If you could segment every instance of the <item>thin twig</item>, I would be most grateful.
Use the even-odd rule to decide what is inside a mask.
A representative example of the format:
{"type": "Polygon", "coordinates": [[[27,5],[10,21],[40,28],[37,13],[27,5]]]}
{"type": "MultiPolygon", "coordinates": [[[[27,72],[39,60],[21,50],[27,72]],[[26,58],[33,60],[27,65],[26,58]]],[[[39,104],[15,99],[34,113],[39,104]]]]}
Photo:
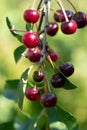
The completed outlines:
{"type": "Polygon", "coordinates": [[[62,3],[61,0],[58,0],[59,5],[60,5],[64,15],[67,22],[69,21],[69,20],[66,13],[62,3]]]}

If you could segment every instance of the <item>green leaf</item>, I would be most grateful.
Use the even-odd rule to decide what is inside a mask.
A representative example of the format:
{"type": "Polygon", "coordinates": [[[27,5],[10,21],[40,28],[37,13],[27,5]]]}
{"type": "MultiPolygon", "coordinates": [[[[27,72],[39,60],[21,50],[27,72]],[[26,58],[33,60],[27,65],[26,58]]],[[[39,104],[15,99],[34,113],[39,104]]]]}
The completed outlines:
{"type": "Polygon", "coordinates": [[[65,77],[65,83],[63,87],[63,88],[68,90],[75,89],[78,87],[75,85],[65,77]]]}
{"type": "Polygon", "coordinates": [[[19,61],[22,56],[22,53],[25,51],[26,47],[22,45],[23,46],[20,46],[17,48],[16,49],[14,52],[14,58],[16,63],[19,61]]]}
{"type": "Polygon", "coordinates": [[[56,108],[57,114],[58,112],[57,116],[59,116],[61,120],[66,126],[68,129],[69,130],[78,130],[78,126],[77,121],[71,114],[65,111],[57,105],[56,108]]]}
{"type": "Polygon", "coordinates": [[[22,110],[24,97],[25,90],[27,85],[28,79],[28,75],[32,67],[31,65],[31,67],[26,69],[21,76],[18,87],[18,105],[21,110],[22,110]]]}
{"type": "Polygon", "coordinates": [[[12,24],[8,17],[6,17],[6,22],[9,29],[12,35],[17,38],[21,43],[22,41],[22,35],[21,35],[17,32],[16,31],[12,31],[10,30],[14,28],[14,24],[13,26],[12,24]]]}
{"type": "Polygon", "coordinates": [[[31,30],[31,24],[30,23],[26,23],[26,30],[29,31],[31,30]]]}
{"type": "Polygon", "coordinates": [[[34,127],[36,126],[34,126],[36,121],[36,117],[34,120],[34,118],[32,119],[28,119],[27,122],[23,122],[19,120],[16,120],[14,123],[14,127],[15,125],[16,130],[40,130],[34,127]]]}
{"type": "Polygon", "coordinates": [[[17,130],[14,128],[13,121],[9,121],[11,122],[5,122],[7,123],[0,124],[0,130],[6,130],[4,129],[9,130],[17,130]]]}
{"type": "Polygon", "coordinates": [[[13,79],[15,80],[6,80],[5,87],[3,93],[3,94],[6,98],[17,101],[17,89],[19,81],[18,79],[13,79]]]}

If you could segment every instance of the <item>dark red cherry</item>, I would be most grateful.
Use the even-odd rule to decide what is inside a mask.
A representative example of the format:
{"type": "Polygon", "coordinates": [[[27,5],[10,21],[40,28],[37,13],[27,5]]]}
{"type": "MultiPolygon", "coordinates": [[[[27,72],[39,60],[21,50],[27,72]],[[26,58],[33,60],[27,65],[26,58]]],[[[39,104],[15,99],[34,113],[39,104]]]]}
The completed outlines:
{"type": "Polygon", "coordinates": [[[24,20],[29,23],[33,23],[33,24],[37,22],[39,19],[40,15],[38,11],[33,9],[28,9],[24,11],[24,20]]]}
{"type": "Polygon", "coordinates": [[[65,78],[63,77],[64,76],[59,73],[55,74],[54,74],[51,79],[51,83],[54,88],[58,88],[63,87],[63,86],[65,82],[65,78]]]}
{"type": "Polygon", "coordinates": [[[57,103],[57,98],[55,94],[51,93],[43,93],[45,94],[41,95],[40,101],[43,106],[46,107],[52,107],[56,105],[57,103]]]}
{"type": "Polygon", "coordinates": [[[38,47],[36,48],[29,48],[27,52],[27,58],[32,62],[39,62],[39,61],[41,57],[41,51],[38,47]]]}
{"type": "Polygon", "coordinates": [[[34,81],[39,82],[41,82],[44,78],[44,73],[41,71],[34,71],[33,76],[34,81]]]}
{"type": "Polygon", "coordinates": [[[50,50],[49,49],[48,54],[53,62],[56,62],[58,59],[59,58],[57,53],[53,50],[50,50]]]}
{"type": "Polygon", "coordinates": [[[37,46],[39,41],[39,37],[38,37],[37,33],[32,32],[29,32],[25,33],[22,37],[22,41],[26,47],[31,48],[33,48],[37,46]]]}
{"type": "Polygon", "coordinates": [[[78,28],[82,28],[86,26],[87,22],[87,15],[85,13],[81,12],[78,12],[74,14],[73,19],[75,21],[76,21],[78,28]]]}
{"type": "Polygon", "coordinates": [[[25,94],[25,95],[29,100],[34,101],[39,100],[41,95],[40,92],[40,90],[35,88],[28,88],[30,89],[26,89],[25,94]]]}
{"type": "Polygon", "coordinates": [[[73,20],[69,20],[71,21],[66,21],[61,23],[61,31],[65,34],[71,34],[75,33],[77,29],[77,25],[75,21],[73,20]]]}
{"type": "Polygon", "coordinates": [[[59,67],[59,68],[64,75],[68,77],[72,75],[74,72],[74,66],[70,63],[63,63],[65,64],[61,64],[59,67]]]}
{"type": "Polygon", "coordinates": [[[57,23],[55,22],[50,22],[47,27],[47,33],[49,36],[53,36],[56,35],[57,32],[59,28],[57,23]]]}
{"type": "MultiPolygon", "coordinates": [[[[56,10],[56,12],[54,14],[54,20],[57,22],[62,22],[66,21],[65,18],[64,14],[62,10],[63,9],[58,9],[60,10],[56,10]]],[[[71,20],[73,15],[73,12],[69,10],[65,10],[67,16],[69,20],[71,20]]]]}

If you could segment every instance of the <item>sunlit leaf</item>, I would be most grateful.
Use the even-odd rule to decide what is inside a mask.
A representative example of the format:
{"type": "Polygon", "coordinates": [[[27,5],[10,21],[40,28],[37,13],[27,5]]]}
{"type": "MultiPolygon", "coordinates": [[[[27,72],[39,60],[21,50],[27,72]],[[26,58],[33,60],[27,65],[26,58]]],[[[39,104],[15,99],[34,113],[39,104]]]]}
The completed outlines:
{"type": "Polygon", "coordinates": [[[17,101],[17,89],[19,81],[18,79],[13,79],[15,80],[6,80],[4,92],[3,90],[3,94],[6,98],[17,101]]]}
{"type": "Polygon", "coordinates": [[[26,69],[21,76],[18,87],[18,105],[21,110],[22,110],[24,97],[25,90],[27,85],[28,79],[28,75],[32,67],[31,65],[31,67],[26,69]]]}
{"type": "Polygon", "coordinates": [[[22,45],[23,46],[20,46],[17,48],[16,49],[14,52],[14,58],[16,63],[19,61],[22,56],[22,53],[25,51],[26,47],[22,45]]]}
{"type": "Polygon", "coordinates": [[[16,37],[21,43],[22,41],[22,35],[15,31],[11,31],[13,29],[15,29],[14,24],[13,26],[9,18],[7,16],[6,18],[6,22],[8,27],[12,35],[16,37]]]}
{"type": "Polygon", "coordinates": [[[65,124],[68,129],[69,130],[78,130],[78,127],[77,120],[73,117],[74,116],[69,113],[65,111],[57,105],[56,107],[57,115],[58,116],[60,117],[61,121],[65,124]]]}
{"type": "Polygon", "coordinates": [[[59,121],[56,121],[50,124],[50,128],[53,130],[68,130],[68,129],[64,123],[59,121]]]}

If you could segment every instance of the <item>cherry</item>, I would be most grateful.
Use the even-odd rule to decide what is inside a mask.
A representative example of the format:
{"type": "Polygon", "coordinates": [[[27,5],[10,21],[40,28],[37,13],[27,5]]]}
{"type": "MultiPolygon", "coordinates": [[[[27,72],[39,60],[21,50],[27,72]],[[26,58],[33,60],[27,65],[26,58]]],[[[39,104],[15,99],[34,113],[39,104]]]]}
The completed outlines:
{"type": "Polygon", "coordinates": [[[39,82],[41,82],[42,81],[44,77],[44,73],[41,71],[34,71],[33,76],[34,81],[39,82]]]}
{"type": "Polygon", "coordinates": [[[41,51],[38,47],[36,48],[29,48],[27,52],[27,58],[32,62],[39,62],[39,61],[41,57],[41,51]]]}
{"type": "Polygon", "coordinates": [[[38,11],[33,9],[28,9],[24,11],[24,20],[29,23],[33,23],[33,24],[37,22],[39,19],[40,15],[38,11]]]}
{"type": "MultiPolygon", "coordinates": [[[[54,14],[54,20],[57,22],[64,22],[65,21],[65,17],[63,12],[62,9],[60,9],[56,10],[56,12],[54,14]]],[[[73,15],[73,12],[69,10],[65,10],[67,16],[69,20],[71,20],[73,15]]]]}
{"type": "Polygon", "coordinates": [[[76,21],[78,28],[82,28],[86,26],[87,22],[87,15],[85,13],[81,12],[78,12],[74,14],[73,19],[74,20],[76,21]]]}
{"type": "Polygon", "coordinates": [[[57,73],[53,75],[51,79],[51,83],[54,88],[58,88],[63,87],[64,83],[65,83],[65,79],[62,74],[58,73],[57,73]]]}
{"type": "Polygon", "coordinates": [[[36,88],[28,88],[30,89],[26,89],[25,94],[25,95],[29,100],[34,101],[39,100],[41,95],[40,92],[40,90],[36,88]]]}
{"type": "Polygon", "coordinates": [[[77,29],[77,25],[75,21],[73,20],[68,21],[62,22],[61,27],[61,31],[65,34],[71,34],[75,33],[77,29]]]}
{"type": "Polygon", "coordinates": [[[31,48],[33,48],[37,46],[39,41],[39,37],[38,37],[37,33],[33,32],[29,32],[25,33],[22,37],[22,41],[26,47],[31,48]]]}
{"type": "Polygon", "coordinates": [[[59,58],[57,54],[54,50],[50,50],[49,49],[48,54],[53,62],[56,62],[58,59],[59,58]]]}
{"type": "Polygon", "coordinates": [[[58,24],[55,22],[50,22],[47,27],[47,34],[51,36],[57,35],[56,34],[58,30],[58,24]]]}
{"type": "Polygon", "coordinates": [[[74,66],[70,63],[63,63],[65,64],[61,64],[59,67],[59,68],[63,74],[67,77],[71,76],[74,72],[74,66]]]}
{"type": "Polygon", "coordinates": [[[40,100],[41,104],[45,107],[51,107],[55,106],[57,102],[57,98],[55,94],[51,93],[45,93],[42,95],[41,96],[40,100]]]}

